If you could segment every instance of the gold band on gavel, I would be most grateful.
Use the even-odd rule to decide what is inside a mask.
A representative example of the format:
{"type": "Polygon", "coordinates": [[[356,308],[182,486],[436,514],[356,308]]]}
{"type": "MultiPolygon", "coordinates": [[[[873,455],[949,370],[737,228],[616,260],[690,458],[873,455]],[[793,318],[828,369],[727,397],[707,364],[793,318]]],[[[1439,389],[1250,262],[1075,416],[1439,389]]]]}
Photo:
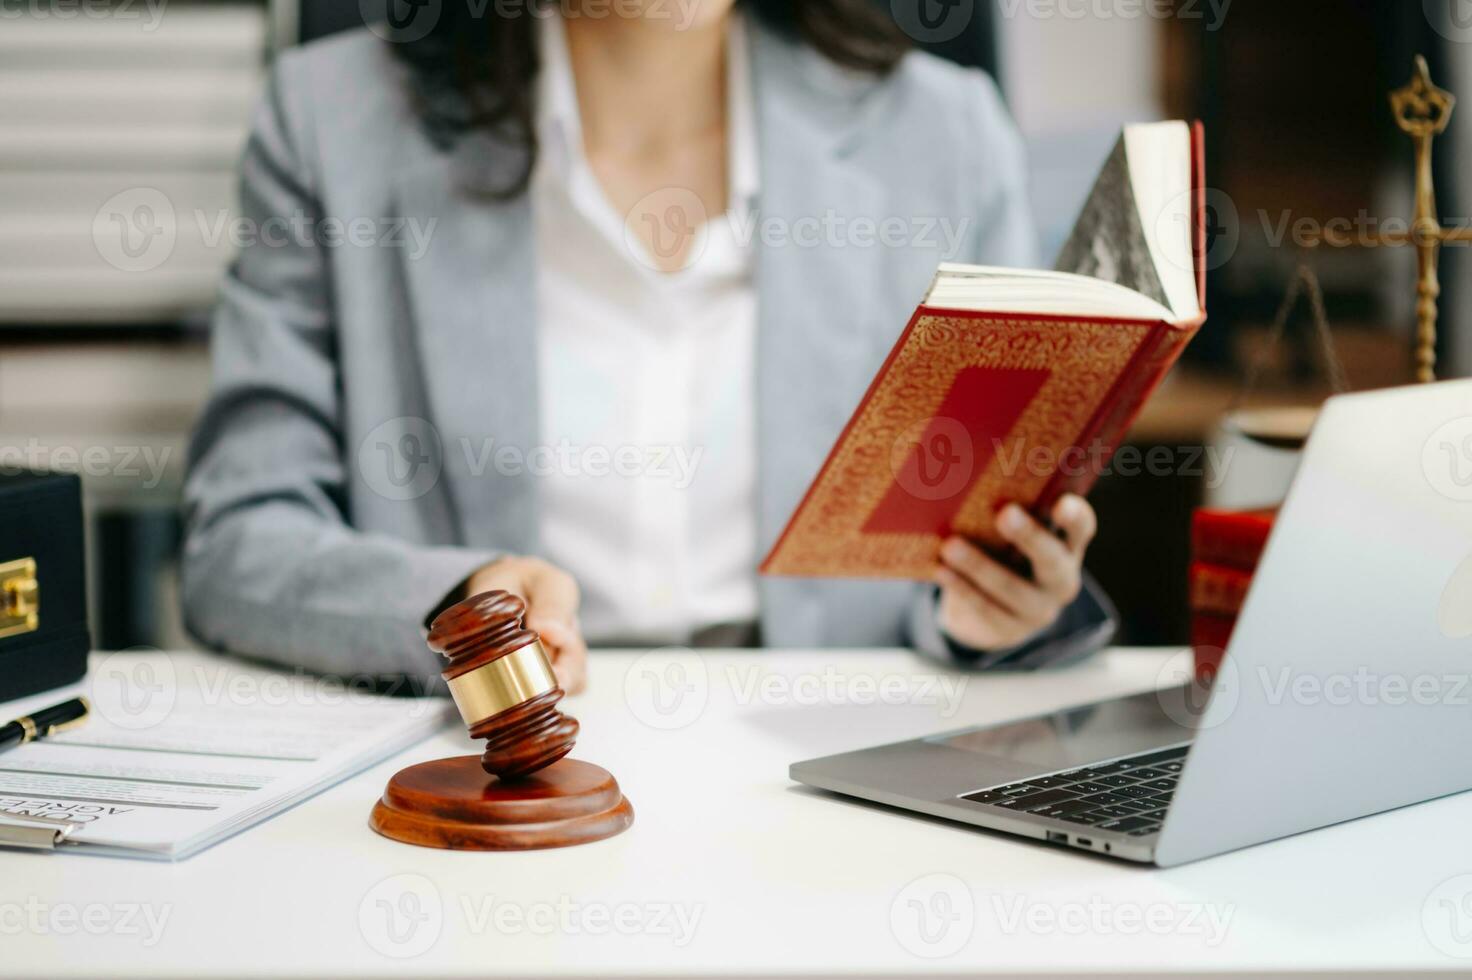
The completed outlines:
{"type": "Polygon", "coordinates": [[[513,652],[458,676],[448,681],[449,690],[465,723],[470,726],[553,689],[558,684],[546,653],[539,642],[534,642],[513,652]]]}

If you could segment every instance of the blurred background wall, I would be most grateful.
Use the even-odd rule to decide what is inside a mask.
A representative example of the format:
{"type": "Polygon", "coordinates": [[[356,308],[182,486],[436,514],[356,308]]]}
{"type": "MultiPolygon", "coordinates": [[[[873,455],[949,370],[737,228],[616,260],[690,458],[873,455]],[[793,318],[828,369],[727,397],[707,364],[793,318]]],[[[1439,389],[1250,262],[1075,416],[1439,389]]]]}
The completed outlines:
{"type": "MultiPolygon", "coordinates": [[[[381,16],[384,0],[0,0],[0,465],[30,465],[82,472],[89,511],[94,629],[100,647],[183,645],[173,583],[187,434],[208,386],[206,311],[228,256],[233,170],[264,69],[274,50],[381,16]]],[[[879,0],[926,48],[995,73],[1028,141],[1033,167],[1032,196],[1046,255],[1059,245],[1121,123],[1170,117],[1198,117],[1207,122],[1213,227],[1208,327],[1134,432],[1137,448],[1163,447],[1182,463],[1195,451],[1224,444],[1217,425],[1253,357],[1269,365],[1255,400],[1267,404],[1312,404],[1325,394],[1321,357],[1301,312],[1279,348],[1265,349],[1264,333],[1299,261],[1309,260],[1324,283],[1329,314],[1352,387],[1372,387],[1409,381],[1414,259],[1402,250],[1356,248],[1303,252],[1284,231],[1296,220],[1403,218],[1411,212],[1410,146],[1392,124],[1385,93],[1408,80],[1413,52],[1425,52],[1442,87],[1472,92],[1472,20],[1450,0],[1329,0],[1313,4],[1234,0],[879,0]]],[[[1186,529],[1191,507],[1206,499],[1272,502],[1292,464],[1268,450],[1222,474],[1205,465],[1106,478],[1095,493],[1104,529],[1089,562],[1126,613],[1125,639],[1137,642],[1185,642],[1186,529]]],[[[1472,293],[1466,249],[1448,249],[1443,261],[1442,362],[1446,375],[1472,371],[1472,293]]],[[[1448,223],[1466,213],[1472,179],[1452,166],[1472,151],[1471,105],[1437,149],[1438,202],[1448,223]]]]}

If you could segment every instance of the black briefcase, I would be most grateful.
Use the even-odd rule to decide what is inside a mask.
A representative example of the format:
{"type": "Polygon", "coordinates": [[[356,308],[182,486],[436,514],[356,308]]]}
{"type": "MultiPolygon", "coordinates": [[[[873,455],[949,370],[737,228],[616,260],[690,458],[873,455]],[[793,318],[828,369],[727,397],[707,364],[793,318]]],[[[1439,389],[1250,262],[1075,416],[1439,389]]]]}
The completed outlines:
{"type": "Polygon", "coordinates": [[[0,702],[36,693],[79,680],[85,675],[90,642],[87,620],[83,522],[80,481],[76,475],[40,473],[0,469],[0,702]]]}

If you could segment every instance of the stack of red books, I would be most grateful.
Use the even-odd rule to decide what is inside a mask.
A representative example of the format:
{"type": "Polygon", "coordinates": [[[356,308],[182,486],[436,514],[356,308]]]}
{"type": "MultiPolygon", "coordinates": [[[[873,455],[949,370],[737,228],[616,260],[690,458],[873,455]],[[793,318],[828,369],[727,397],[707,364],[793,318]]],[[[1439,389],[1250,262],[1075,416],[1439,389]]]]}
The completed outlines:
{"type": "Polygon", "coordinates": [[[1270,508],[1245,511],[1199,508],[1194,513],[1192,525],[1192,559],[1189,569],[1189,597],[1191,616],[1191,636],[1196,674],[1199,680],[1209,681],[1216,673],[1271,530],[1278,509],[1270,508]]]}

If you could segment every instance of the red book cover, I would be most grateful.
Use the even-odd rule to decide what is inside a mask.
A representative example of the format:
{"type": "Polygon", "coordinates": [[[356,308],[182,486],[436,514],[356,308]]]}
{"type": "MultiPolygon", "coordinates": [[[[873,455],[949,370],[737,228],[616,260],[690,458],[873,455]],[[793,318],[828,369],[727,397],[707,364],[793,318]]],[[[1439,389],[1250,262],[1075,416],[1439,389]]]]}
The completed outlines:
{"type": "Polygon", "coordinates": [[[1184,322],[918,307],[760,570],[769,575],[929,579],[937,567],[940,542],[951,533],[964,535],[1000,552],[1007,548],[993,526],[996,510],[1012,500],[1043,516],[1063,492],[1087,493],[1141,408],[1204,321],[1204,182],[1201,127],[1197,124],[1189,130],[1191,191],[1184,205],[1191,222],[1189,239],[1199,314],[1184,322]]]}
{"type": "Polygon", "coordinates": [[[1253,577],[1253,571],[1195,560],[1191,562],[1188,572],[1189,607],[1194,612],[1204,612],[1235,615],[1240,611],[1245,600],[1253,577]]]}
{"type": "Polygon", "coordinates": [[[1204,508],[1197,508],[1193,515],[1191,535],[1192,556],[1196,560],[1245,569],[1254,569],[1263,553],[1277,513],[1277,507],[1245,511],[1204,508]]]}

